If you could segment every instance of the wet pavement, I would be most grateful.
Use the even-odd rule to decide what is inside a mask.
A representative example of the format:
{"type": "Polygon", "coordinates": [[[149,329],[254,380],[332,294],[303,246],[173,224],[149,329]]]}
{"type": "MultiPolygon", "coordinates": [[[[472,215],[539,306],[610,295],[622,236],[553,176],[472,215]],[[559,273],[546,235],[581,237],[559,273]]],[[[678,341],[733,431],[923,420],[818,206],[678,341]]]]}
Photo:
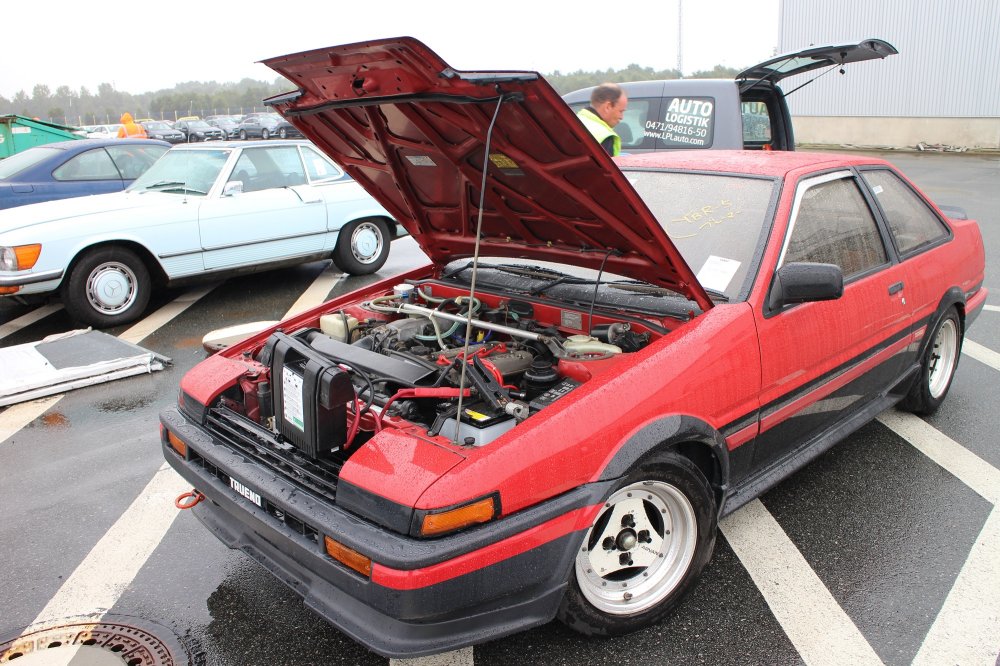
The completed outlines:
{"type": "MultiPolygon", "coordinates": [[[[227,550],[188,513],[154,507],[159,523],[138,512],[150,540],[143,560],[91,562],[94,553],[117,553],[115,526],[132,512],[147,510],[141,503],[163,465],[157,434],[159,411],[175,403],[180,377],[205,356],[200,337],[210,330],[251,320],[279,319],[330,264],[321,261],[295,268],[225,281],[139,343],[174,360],[168,370],[71,392],[37,406],[37,414],[22,405],[0,410],[0,532],[1,646],[40,619],[54,623],[97,612],[120,623],[152,627],[182,643],[191,663],[230,666],[388,663],[339,633],[304,606],[300,598],[240,552],[227,550]]],[[[948,644],[938,629],[951,621],[954,594],[967,581],[995,597],[1000,585],[1000,542],[988,539],[996,507],[960,472],[949,471],[891,428],[890,419],[869,425],[763,496],[760,503],[804,560],[807,575],[816,577],[872,652],[871,664],[939,663],[934,655],[965,655],[965,646],[948,644]],[[965,571],[970,553],[982,551],[988,565],[980,575],[965,571]]],[[[587,639],[555,623],[425,663],[525,664],[756,664],[841,663],[836,653],[819,658],[764,584],[760,572],[720,535],[713,559],[699,584],[668,622],[617,639],[587,639]]],[[[980,222],[987,249],[989,306],[1000,305],[1000,156],[884,154],[940,204],[959,205],[980,222]]],[[[1000,478],[998,369],[963,354],[947,403],[925,423],[977,456],[986,479],[1000,478]]],[[[59,311],[0,339],[0,346],[19,344],[72,328],[64,312],[59,311]]],[[[1000,353],[1000,307],[983,312],[967,339],[1000,353]]],[[[410,268],[422,259],[410,238],[397,241],[382,276],[410,268]]],[[[0,328],[36,309],[0,300],[0,328]]],[[[965,662],[995,664],[1000,645],[1000,619],[995,618],[980,643],[997,647],[991,660],[965,662]]],[[[378,277],[340,279],[330,293],[350,291],[378,277]]],[[[191,291],[179,288],[157,296],[152,311],[191,291]]]]}

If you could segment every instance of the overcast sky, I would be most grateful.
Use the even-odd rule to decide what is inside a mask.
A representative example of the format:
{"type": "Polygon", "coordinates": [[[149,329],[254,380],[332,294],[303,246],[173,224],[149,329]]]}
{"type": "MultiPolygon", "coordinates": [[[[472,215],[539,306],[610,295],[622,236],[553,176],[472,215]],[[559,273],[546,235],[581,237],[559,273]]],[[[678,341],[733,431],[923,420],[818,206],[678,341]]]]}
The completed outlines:
{"type": "MultiPolygon", "coordinates": [[[[340,0],[286,2],[246,0],[221,4],[111,3],[42,12],[22,3],[19,12],[36,17],[22,26],[44,26],[37,30],[6,27],[0,45],[0,94],[10,99],[21,89],[30,95],[35,84],[46,84],[52,92],[63,84],[77,91],[83,85],[94,93],[99,83],[110,83],[120,91],[139,93],[167,88],[184,81],[237,81],[245,77],[271,81],[276,75],[256,60],[289,53],[379,38],[409,35],[421,40],[457,70],[505,69],[563,73],[623,68],[633,63],[658,70],[677,67],[678,0],[648,3],[575,3],[538,0],[462,1],[340,0]],[[614,17],[613,22],[594,19],[602,10],[614,17]]],[[[778,0],[683,0],[683,71],[687,73],[721,64],[743,68],[772,56],[777,42],[778,0]]]]}

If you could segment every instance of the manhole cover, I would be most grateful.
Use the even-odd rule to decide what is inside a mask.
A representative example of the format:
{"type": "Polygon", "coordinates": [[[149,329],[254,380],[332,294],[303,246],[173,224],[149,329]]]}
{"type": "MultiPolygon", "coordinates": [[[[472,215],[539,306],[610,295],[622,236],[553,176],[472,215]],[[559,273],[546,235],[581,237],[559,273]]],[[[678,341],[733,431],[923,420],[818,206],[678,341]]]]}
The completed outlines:
{"type": "Polygon", "coordinates": [[[0,644],[0,664],[12,663],[21,666],[191,666],[190,654],[168,629],[131,618],[127,622],[113,621],[105,618],[99,621],[75,621],[49,627],[35,628],[29,627],[26,632],[0,644]]]}

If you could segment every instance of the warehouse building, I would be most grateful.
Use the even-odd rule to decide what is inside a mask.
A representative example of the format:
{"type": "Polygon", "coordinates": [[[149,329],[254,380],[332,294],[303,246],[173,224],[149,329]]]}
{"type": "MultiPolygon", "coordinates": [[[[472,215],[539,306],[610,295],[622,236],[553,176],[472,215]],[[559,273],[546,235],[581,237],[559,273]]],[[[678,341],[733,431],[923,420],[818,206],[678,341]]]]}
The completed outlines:
{"type": "MultiPolygon", "coordinates": [[[[902,147],[927,146],[950,149],[1000,149],[1000,0],[845,0],[824,3],[813,0],[780,0],[778,53],[786,53],[816,45],[858,42],[866,38],[880,38],[895,46],[899,53],[884,60],[847,65],[843,76],[834,68],[788,96],[797,144],[819,144],[902,147]]],[[[781,86],[787,93],[817,76],[815,72],[790,79],[781,86]]]]}

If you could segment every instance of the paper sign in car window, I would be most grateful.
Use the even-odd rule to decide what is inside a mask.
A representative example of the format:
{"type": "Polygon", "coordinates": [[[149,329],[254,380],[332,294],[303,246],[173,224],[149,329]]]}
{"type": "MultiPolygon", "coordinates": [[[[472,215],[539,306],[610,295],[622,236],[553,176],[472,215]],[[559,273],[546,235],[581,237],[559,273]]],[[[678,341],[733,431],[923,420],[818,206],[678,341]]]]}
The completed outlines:
{"type": "Polygon", "coordinates": [[[742,263],[732,259],[710,255],[696,276],[699,282],[704,288],[718,292],[725,292],[742,263]]]}

